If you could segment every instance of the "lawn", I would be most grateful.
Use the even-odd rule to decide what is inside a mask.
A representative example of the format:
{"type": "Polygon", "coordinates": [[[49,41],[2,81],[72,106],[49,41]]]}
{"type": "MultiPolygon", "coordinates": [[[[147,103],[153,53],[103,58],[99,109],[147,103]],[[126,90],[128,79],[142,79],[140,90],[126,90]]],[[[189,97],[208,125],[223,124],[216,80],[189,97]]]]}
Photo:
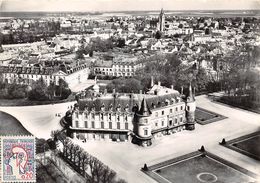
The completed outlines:
{"type": "Polygon", "coordinates": [[[232,145],[240,149],[242,149],[242,150],[252,154],[252,155],[257,156],[260,160],[260,135],[253,137],[237,143],[233,144],[232,145]]]}
{"type": "Polygon", "coordinates": [[[236,151],[246,155],[257,160],[260,160],[260,132],[255,132],[257,133],[254,133],[244,136],[231,140],[222,145],[236,151]]]}
{"type": "Polygon", "coordinates": [[[214,122],[227,118],[223,116],[214,112],[213,112],[200,108],[197,107],[196,111],[195,112],[195,118],[197,123],[204,125],[214,122]]]}
{"type": "Polygon", "coordinates": [[[0,136],[9,135],[31,135],[31,133],[27,131],[17,119],[10,115],[6,113],[0,111],[0,136]]]}
{"type": "Polygon", "coordinates": [[[214,155],[207,152],[206,154],[200,153],[188,155],[171,160],[162,163],[159,166],[155,165],[148,168],[148,172],[143,171],[160,183],[199,183],[203,182],[212,183],[216,182],[221,183],[231,183],[246,182],[250,182],[254,181],[254,177],[255,175],[242,168],[237,166],[214,155]]]}

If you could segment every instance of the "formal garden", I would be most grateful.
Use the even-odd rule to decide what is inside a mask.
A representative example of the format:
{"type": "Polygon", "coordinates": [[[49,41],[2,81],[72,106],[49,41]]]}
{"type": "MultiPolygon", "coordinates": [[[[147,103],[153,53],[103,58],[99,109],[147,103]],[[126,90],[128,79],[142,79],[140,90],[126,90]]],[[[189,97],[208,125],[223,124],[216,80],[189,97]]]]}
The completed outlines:
{"type": "Polygon", "coordinates": [[[208,152],[206,152],[203,146],[200,150],[177,158],[173,159],[154,165],[148,167],[145,165],[142,169],[142,171],[160,183],[170,183],[168,182],[177,183],[200,183],[204,182],[211,183],[217,182],[226,183],[251,182],[254,182],[257,176],[253,173],[245,169],[234,164],[208,152]]]}
{"type": "Polygon", "coordinates": [[[250,134],[234,139],[226,142],[224,138],[220,144],[225,146],[226,147],[236,151],[250,157],[260,161],[260,148],[259,144],[260,140],[260,132],[257,132],[250,134]]]}
{"type": "Polygon", "coordinates": [[[205,125],[210,123],[219,121],[226,118],[225,116],[221,115],[211,111],[201,108],[197,107],[195,112],[195,116],[196,122],[202,125],[205,125]]]}

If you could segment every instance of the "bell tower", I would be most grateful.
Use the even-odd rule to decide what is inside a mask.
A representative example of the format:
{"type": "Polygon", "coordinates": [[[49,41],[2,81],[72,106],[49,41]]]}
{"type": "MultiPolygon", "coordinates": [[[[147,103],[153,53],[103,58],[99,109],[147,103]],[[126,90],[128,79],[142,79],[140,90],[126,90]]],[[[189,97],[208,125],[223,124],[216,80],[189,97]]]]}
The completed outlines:
{"type": "Polygon", "coordinates": [[[196,106],[195,97],[192,92],[192,88],[190,83],[189,88],[189,93],[186,99],[186,129],[189,130],[194,130],[195,128],[195,114],[196,106]]]}
{"type": "Polygon", "coordinates": [[[159,15],[159,18],[158,29],[160,32],[164,32],[165,24],[165,14],[162,8],[161,11],[159,15]]]}

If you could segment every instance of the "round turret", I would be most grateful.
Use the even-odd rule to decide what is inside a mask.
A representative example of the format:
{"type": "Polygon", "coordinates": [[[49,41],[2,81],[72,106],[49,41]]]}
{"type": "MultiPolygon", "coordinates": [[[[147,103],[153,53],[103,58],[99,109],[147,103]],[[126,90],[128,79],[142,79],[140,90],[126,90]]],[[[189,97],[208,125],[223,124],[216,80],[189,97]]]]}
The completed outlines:
{"type": "Polygon", "coordinates": [[[189,130],[194,130],[195,128],[195,116],[196,104],[194,95],[192,93],[192,89],[190,84],[189,89],[189,94],[186,100],[186,129],[189,130]]]}
{"type": "Polygon", "coordinates": [[[136,113],[136,124],[135,137],[135,141],[140,145],[144,146],[148,146],[152,144],[151,139],[152,139],[152,135],[151,130],[152,132],[150,121],[149,123],[151,112],[147,104],[145,99],[143,99],[141,104],[140,111],[139,109],[136,113]]]}

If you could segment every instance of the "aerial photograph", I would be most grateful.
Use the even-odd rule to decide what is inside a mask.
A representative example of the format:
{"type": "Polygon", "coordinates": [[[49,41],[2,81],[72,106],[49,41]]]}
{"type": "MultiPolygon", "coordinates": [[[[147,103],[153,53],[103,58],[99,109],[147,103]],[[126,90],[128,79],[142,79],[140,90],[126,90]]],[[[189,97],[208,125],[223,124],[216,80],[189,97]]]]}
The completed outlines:
{"type": "Polygon", "coordinates": [[[75,183],[260,183],[260,0],[0,0],[0,182],[75,183]]]}

